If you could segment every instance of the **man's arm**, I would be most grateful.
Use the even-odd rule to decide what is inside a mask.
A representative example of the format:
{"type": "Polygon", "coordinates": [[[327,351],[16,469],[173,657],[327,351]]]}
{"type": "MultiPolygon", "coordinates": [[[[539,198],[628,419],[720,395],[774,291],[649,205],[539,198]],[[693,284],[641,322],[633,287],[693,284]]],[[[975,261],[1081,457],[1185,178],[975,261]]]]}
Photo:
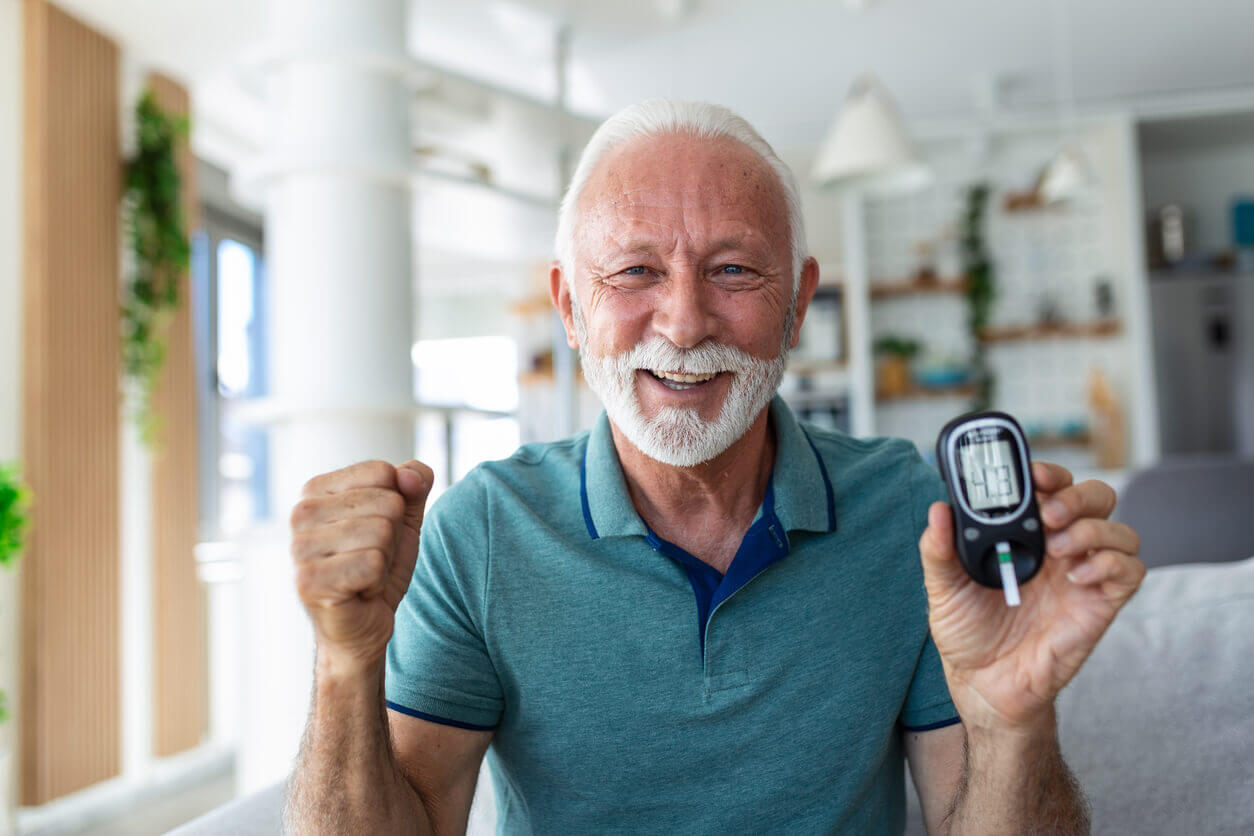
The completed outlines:
{"type": "Polygon", "coordinates": [[[396,610],[413,578],[426,499],[433,478],[430,469],[414,461],[397,468],[383,462],[365,462],[311,479],[292,513],[292,547],[298,592],[314,626],[317,648],[314,700],[300,756],[290,783],[285,816],[286,830],[297,833],[422,834],[464,831],[479,764],[491,735],[408,718],[390,723],[384,697],[385,652],[394,627],[396,610]]]}
{"type": "Polygon", "coordinates": [[[481,761],[493,734],[489,731],[472,731],[410,717],[384,708],[383,671],[341,680],[320,667],[314,702],[297,766],[290,784],[285,815],[286,831],[296,833],[464,833],[481,761]]]}
{"type": "Polygon", "coordinates": [[[1030,832],[1060,834],[1086,834],[1090,826],[1087,804],[1075,778],[1065,764],[1058,745],[1054,718],[1051,712],[1034,732],[1007,738],[974,733],[969,739],[962,723],[929,732],[905,732],[904,742],[911,772],[920,800],[928,834],[993,834],[1030,832]]]}

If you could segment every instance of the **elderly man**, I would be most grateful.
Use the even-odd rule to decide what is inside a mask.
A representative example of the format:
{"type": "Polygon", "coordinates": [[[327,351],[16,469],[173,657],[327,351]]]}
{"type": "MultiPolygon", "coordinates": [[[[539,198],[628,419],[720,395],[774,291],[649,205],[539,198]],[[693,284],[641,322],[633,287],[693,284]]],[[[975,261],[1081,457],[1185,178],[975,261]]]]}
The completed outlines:
{"type": "Polygon", "coordinates": [[[1085,831],[1085,804],[1059,753],[1053,702],[1143,577],[1135,532],[1107,520],[1115,494],[1101,482],[1074,483],[1062,467],[1033,463],[1049,537],[1046,564],[1016,610],[966,577],[952,548],[952,519],[938,475],[903,440],[859,439],[801,424],[774,394],[820,276],[806,250],[795,181],[751,126],[721,107],[654,101],[626,109],[603,124],[585,151],[562,208],[550,294],[606,412],[590,432],[482,465],[448,491],[423,522],[431,471],[418,463],[363,463],[312,479],[292,516],[299,588],[318,635],[316,695],[287,810],[292,828],[367,833],[464,831],[481,759],[488,753],[504,832],[901,832],[904,819],[903,756],[908,758],[930,832],[1085,831]]]}

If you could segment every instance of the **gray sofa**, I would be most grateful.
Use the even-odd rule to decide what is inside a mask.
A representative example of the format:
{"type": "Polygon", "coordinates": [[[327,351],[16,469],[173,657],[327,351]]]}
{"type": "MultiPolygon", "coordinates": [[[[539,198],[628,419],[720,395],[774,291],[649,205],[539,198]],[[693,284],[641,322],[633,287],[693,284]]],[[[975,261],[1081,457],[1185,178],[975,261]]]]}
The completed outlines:
{"type": "MultiPolygon", "coordinates": [[[[1096,834],[1254,834],[1254,557],[1240,562],[1154,568],[1059,701],[1060,735],[1064,754],[1091,801],[1096,834]]],[[[231,803],[173,831],[181,836],[279,834],[282,787],[277,786],[231,803]]],[[[471,833],[492,832],[491,798],[480,798],[472,815],[471,833]]],[[[913,796],[908,833],[924,833],[913,796]]]]}

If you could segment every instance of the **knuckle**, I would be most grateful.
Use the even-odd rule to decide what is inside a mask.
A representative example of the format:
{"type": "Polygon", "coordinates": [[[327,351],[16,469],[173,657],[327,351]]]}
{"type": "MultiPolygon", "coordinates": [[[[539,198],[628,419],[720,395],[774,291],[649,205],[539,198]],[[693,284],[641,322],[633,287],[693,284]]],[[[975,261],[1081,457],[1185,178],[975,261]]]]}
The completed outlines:
{"type": "Polygon", "coordinates": [[[293,557],[298,561],[303,561],[312,551],[312,538],[307,532],[298,532],[293,534],[290,546],[290,550],[293,557]]]}
{"type": "Polygon", "coordinates": [[[394,523],[385,517],[368,517],[365,522],[366,528],[365,533],[368,538],[375,542],[382,543],[390,543],[394,533],[394,523]]]}
{"type": "Polygon", "coordinates": [[[306,563],[299,566],[295,574],[295,582],[298,595],[301,599],[307,601],[314,598],[319,582],[319,571],[315,564],[306,563]]]}
{"type": "Polygon", "coordinates": [[[387,560],[386,553],[381,549],[367,549],[361,556],[360,562],[363,573],[367,579],[372,581],[382,577],[385,573],[387,568],[387,560]]]}
{"type": "Polygon", "coordinates": [[[304,498],[296,503],[292,510],[290,517],[290,524],[293,529],[300,528],[306,525],[314,519],[316,515],[316,504],[312,498],[304,498]]]}
{"type": "Polygon", "coordinates": [[[390,463],[380,460],[371,460],[359,464],[362,477],[371,485],[389,485],[394,480],[395,470],[390,463]]]}
{"type": "Polygon", "coordinates": [[[384,516],[392,520],[399,520],[403,517],[405,508],[405,501],[402,495],[395,491],[387,491],[382,495],[381,504],[384,516]]]}

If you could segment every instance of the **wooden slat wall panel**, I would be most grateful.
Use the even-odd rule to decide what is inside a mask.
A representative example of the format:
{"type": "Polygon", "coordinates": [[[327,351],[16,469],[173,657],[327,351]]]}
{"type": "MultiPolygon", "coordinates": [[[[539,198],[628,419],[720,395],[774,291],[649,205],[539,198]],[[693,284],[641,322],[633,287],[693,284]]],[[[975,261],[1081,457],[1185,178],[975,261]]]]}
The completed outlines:
{"type": "Polygon", "coordinates": [[[23,444],[26,474],[34,493],[33,523],[22,571],[22,660],[20,728],[20,803],[37,805],[120,773],[119,593],[119,347],[118,296],[120,167],[117,48],[108,40],[42,0],[24,0],[25,88],[25,207],[23,444]]]}
{"type": "MultiPolygon", "coordinates": [[[[193,550],[198,538],[197,400],[189,277],[184,275],[180,291],[182,303],[170,328],[166,366],[153,402],[162,419],[162,441],[154,456],[153,476],[154,520],[153,539],[154,687],[154,746],[157,756],[172,755],[200,744],[207,730],[207,666],[205,604],[198,580],[193,550]]],[[[188,114],[190,96],[182,86],[165,76],[154,75],[148,80],[160,105],[169,113],[188,114]]],[[[180,152],[179,166],[183,181],[183,201],[189,230],[194,229],[198,206],[194,160],[186,142],[180,152]]]]}

